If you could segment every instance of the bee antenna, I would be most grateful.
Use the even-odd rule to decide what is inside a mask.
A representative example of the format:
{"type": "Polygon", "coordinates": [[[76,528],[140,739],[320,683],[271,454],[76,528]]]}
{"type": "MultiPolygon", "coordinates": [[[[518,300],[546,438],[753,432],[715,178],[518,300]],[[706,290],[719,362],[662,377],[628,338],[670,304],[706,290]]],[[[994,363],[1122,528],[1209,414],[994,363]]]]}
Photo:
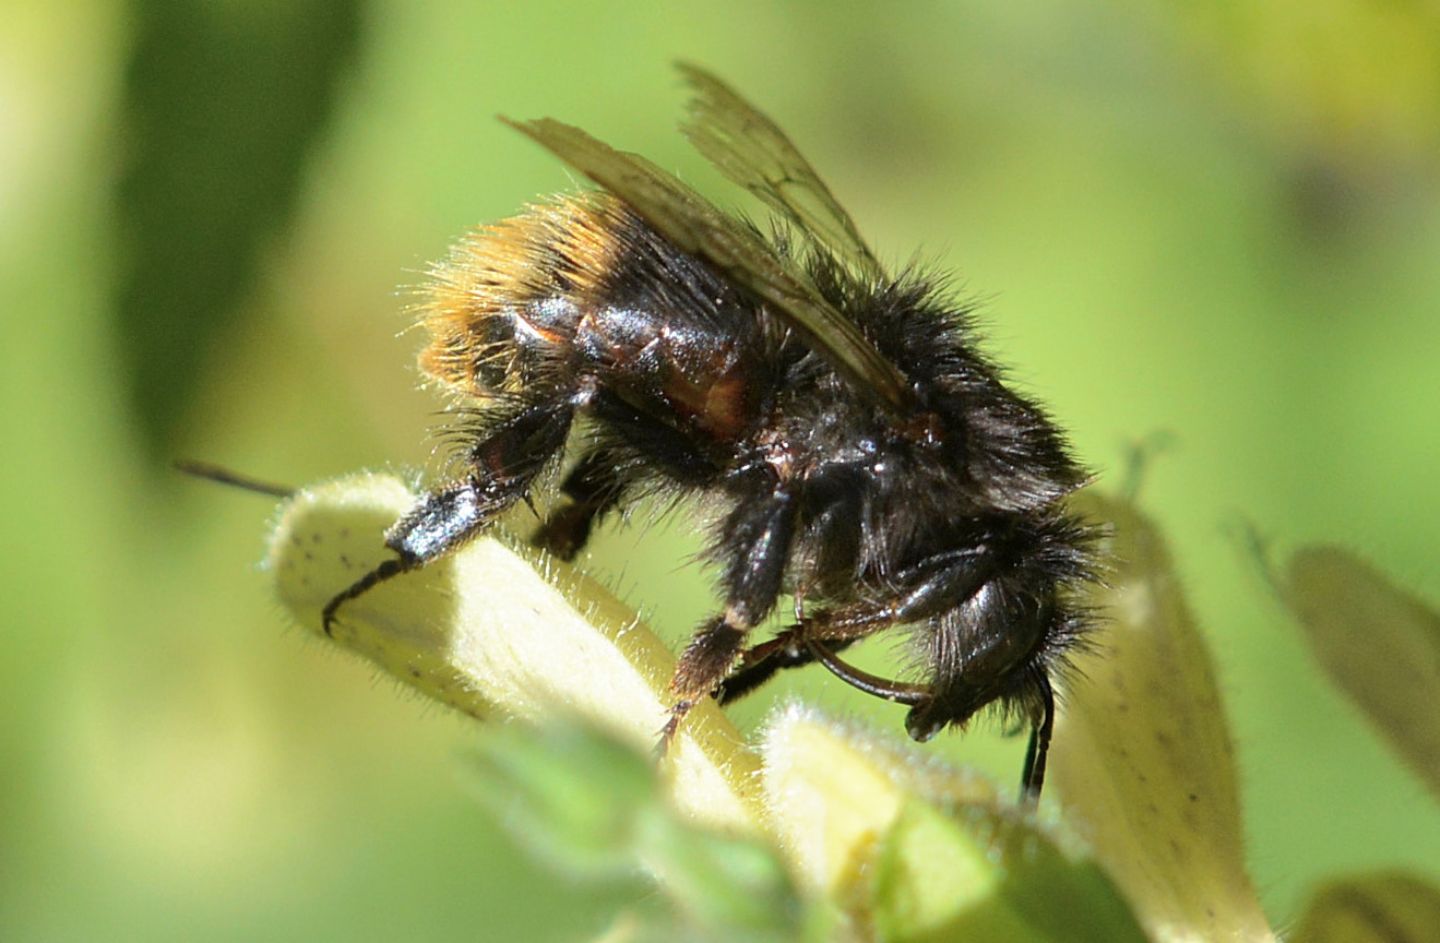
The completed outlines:
{"type": "Polygon", "coordinates": [[[294,495],[297,489],[256,479],[215,464],[196,460],[181,459],[173,462],[173,468],[187,475],[252,492],[280,498],[288,498],[294,495]]]}
{"type": "Polygon", "coordinates": [[[1126,452],[1126,471],[1120,490],[1123,497],[1132,502],[1137,500],[1142,482],[1148,465],[1158,456],[1174,448],[1178,441],[1177,437],[1171,430],[1159,429],[1129,443],[1126,452]]]}

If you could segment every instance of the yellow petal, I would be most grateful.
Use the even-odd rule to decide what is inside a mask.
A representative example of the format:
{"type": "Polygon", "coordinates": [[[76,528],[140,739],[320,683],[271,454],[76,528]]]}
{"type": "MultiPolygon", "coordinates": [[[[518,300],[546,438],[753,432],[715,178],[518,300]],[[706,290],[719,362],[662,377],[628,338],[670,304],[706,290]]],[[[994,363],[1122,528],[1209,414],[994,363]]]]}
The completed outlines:
{"type": "Polygon", "coordinates": [[[772,720],[764,742],[765,784],[773,829],[811,891],[834,902],[864,938],[933,943],[951,940],[1141,941],[1145,936],[1117,889],[1093,862],[1087,861],[1023,810],[998,798],[993,784],[978,774],[945,765],[915,746],[832,722],[802,707],[791,707],[772,720]]]}
{"type": "Polygon", "coordinates": [[[802,882],[817,892],[842,902],[863,897],[868,865],[879,843],[894,825],[908,797],[917,796],[948,802],[993,803],[997,798],[993,784],[975,772],[954,769],[872,733],[828,720],[797,704],[781,711],[769,724],[763,742],[765,795],[772,829],[796,865],[802,882]]]}
{"type": "Polygon", "coordinates": [[[1209,653],[1184,600],[1163,541],[1152,524],[1127,504],[1090,495],[1078,509],[1111,525],[1109,588],[1095,592],[1103,620],[1094,651],[1076,656],[1077,675],[1070,680],[1052,746],[1049,779],[1063,802],[1065,820],[1091,844],[1098,860],[1121,886],[1152,937],[1158,940],[1265,940],[1274,939],[1245,868],[1242,821],[1232,747],[1209,653]]]}
{"type": "MultiPolygon", "coordinates": [[[[444,559],[383,583],[341,606],[333,641],[358,653],[410,687],[478,718],[494,713],[536,720],[560,713],[581,713],[641,749],[653,749],[667,716],[673,658],[664,644],[609,592],[564,564],[512,546],[494,530],[444,559]]],[[[397,478],[381,475],[359,475],[301,491],[286,503],[271,539],[269,559],[280,599],[302,626],[322,637],[320,613],[327,601],[392,553],[383,547],[382,532],[411,507],[416,498],[397,478]]],[[[753,830],[758,808],[757,760],[718,709],[708,701],[691,712],[664,763],[679,807],[703,821],[725,827],[753,830]]]]}

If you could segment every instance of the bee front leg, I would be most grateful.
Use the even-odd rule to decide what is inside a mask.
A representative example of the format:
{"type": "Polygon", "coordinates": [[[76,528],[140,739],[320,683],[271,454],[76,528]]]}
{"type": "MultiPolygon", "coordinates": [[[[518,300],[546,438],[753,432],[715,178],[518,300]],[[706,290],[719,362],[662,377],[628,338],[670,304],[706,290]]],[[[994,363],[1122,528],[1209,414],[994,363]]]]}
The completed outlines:
{"type": "Polygon", "coordinates": [[[447,555],[480,532],[496,516],[526,494],[538,474],[563,445],[574,413],[567,401],[535,404],[487,429],[466,455],[472,474],[423,496],[408,513],[386,531],[383,543],[397,555],[377,566],[330,600],[322,611],[322,628],[331,637],[339,608],[385,581],[447,555]]]}
{"type": "Polygon", "coordinates": [[[679,659],[670,687],[676,699],[663,732],[662,747],[671,740],[687,712],[703,698],[715,692],[738,658],[749,631],[773,609],[780,591],[794,533],[795,505],[794,495],[779,484],[763,501],[741,504],[725,523],[722,540],[731,553],[725,579],[727,590],[725,613],[706,621],[679,659]]]}
{"type": "Polygon", "coordinates": [[[1035,674],[1034,683],[1040,695],[1039,717],[1033,721],[1022,774],[1022,801],[1037,803],[1043,787],[1049,746],[1053,735],[1055,712],[1055,701],[1052,687],[1047,674],[1042,670],[1035,674]]]}
{"type": "Polygon", "coordinates": [[[485,505],[484,487],[477,481],[469,479],[426,495],[399,521],[385,533],[385,546],[396,553],[396,557],[384,561],[331,599],[322,610],[322,626],[326,636],[332,636],[337,613],[341,605],[362,595],[381,583],[435,559],[483,526],[488,517],[482,510],[485,505]]]}

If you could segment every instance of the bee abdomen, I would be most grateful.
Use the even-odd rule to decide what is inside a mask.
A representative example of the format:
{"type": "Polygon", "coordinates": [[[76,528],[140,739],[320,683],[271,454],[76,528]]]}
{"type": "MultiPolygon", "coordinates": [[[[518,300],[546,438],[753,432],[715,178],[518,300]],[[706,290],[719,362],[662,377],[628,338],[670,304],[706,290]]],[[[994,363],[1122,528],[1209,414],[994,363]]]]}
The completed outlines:
{"type": "Polygon", "coordinates": [[[422,322],[431,333],[431,342],[419,357],[422,371],[457,391],[472,395],[519,394],[556,379],[571,352],[582,310],[594,302],[623,249],[616,233],[622,232],[623,212],[611,198],[595,194],[579,194],[531,207],[523,214],[477,230],[459,243],[447,260],[432,267],[427,300],[421,306],[422,322]]]}
{"type": "Polygon", "coordinates": [[[675,329],[674,313],[612,304],[583,315],[574,340],[576,372],[597,376],[603,386],[638,409],[685,433],[714,442],[734,441],[757,421],[761,398],[754,382],[760,366],[740,339],[717,331],[675,329]]]}
{"type": "Polygon", "coordinates": [[[429,297],[421,311],[432,340],[419,359],[424,373],[469,396],[510,395],[533,401],[576,388],[586,376],[639,411],[683,433],[714,442],[734,440],[756,422],[766,368],[758,361],[756,315],[734,291],[699,261],[675,251],[620,202],[604,192],[561,197],[470,235],[433,269],[429,297]]]}

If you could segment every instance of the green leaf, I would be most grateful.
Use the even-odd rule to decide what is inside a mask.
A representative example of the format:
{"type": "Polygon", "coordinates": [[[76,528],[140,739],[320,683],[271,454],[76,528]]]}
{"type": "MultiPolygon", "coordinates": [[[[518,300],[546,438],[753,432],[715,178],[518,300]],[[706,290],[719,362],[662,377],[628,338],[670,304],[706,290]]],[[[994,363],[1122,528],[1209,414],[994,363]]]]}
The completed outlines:
{"type": "Polygon", "coordinates": [[[116,187],[116,224],[124,250],[115,298],[116,337],[129,369],[132,396],[144,443],[156,452],[170,439],[191,400],[189,394],[236,319],[237,303],[253,289],[262,248],[288,223],[306,159],[333,108],[342,79],[358,45],[363,4],[350,0],[315,3],[201,3],[148,0],[127,5],[134,42],[121,104],[122,172],[116,187]]]}
{"type": "Polygon", "coordinates": [[[1268,940],[1273,938],[1245,866],[1242,822],[1232,746],[1209,652],[1184,600],[1163,539],[1151,523],[1128,504],[1089,494],[1076,506],[1109,526],[1107,588],[1097,590],[1092,601],[1102,619],[1094,650],[1076,656],[1052,747],[1049,780],[1062,799],[1064,819],[1092,846],[1097,860],[1122,888],[1152,938],[1159,940],[1268,940]]]}
{"type": "Polygon", "coordinates": [[[1353,554],[1334,546],[1305,547],[1292,554],[1280,592],[1307,634],[1311,649],[1333,681],[1365,714],[1431,791],[1440,797],[1440,665],[1440,613],[1399,588],[1353,554]]]}
{"type": "Polygon", "coordinates": [[[523,844],[572,874],[593,879],[625,877],[645,870],[652,874],[683,924],[706,940],[795,941],[819,928],[773,847],[763,841],[699,826],[674,812],[647,757],[589,725],[551,721],[538,728],[515,724],[486,736],[478,762],[482,799],[523,844]]]}
{"type": "Polygon", "coordinates": [[[1433,883],[1403,872],[1383,872],[1334,881],[1321,887],[1309,902],[1289,939],[1293,943],[1430,943],[1440,939],[1440,889],[1433,883]]]}
{"type": "Polygon", "coordinates": [[[786,868],[772,847],[755,840],[740,839],[712,831],[679,826],[672,816],[652,816],[645,819],[637,843],[638,855],[660,879],[664,891],[691,920],[700,926],[741,934],[741,939],[792,939],[806,921],[806,912],[786,868]]]}
{"type": "Polygon", "coordinates": [[[1143,941],[1147,938],[1116,888],[1095,864],[1064,853],[1060,846],[1013,808],[958,807],[950,817],[925,802],[908,801],[877,853],[873,910],[877,938],[898,943],[927,943],[963,939],[1019,941],[1143,941]]]}
{"type": "Polygon", "coordinates": [[[628,876],[636,873],[635,846],[638,821],[655,814],[654,772],[641,757],[618,742],[574,724],[551,723],[537,728],[526,725],[505,726],[485,738],[474,768],[482,787],[477,794],[524,845],[562,870],[591,879],[628,876]]]}

